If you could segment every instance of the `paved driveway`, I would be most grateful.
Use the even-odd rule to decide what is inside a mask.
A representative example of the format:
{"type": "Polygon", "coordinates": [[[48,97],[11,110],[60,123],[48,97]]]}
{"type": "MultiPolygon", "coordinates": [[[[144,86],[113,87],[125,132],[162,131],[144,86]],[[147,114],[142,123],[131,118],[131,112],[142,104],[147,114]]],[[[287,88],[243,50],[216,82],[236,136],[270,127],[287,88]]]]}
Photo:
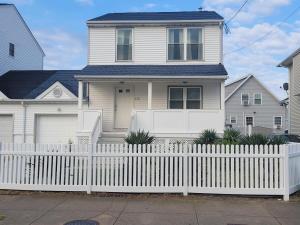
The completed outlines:
{"type": "Polygon", "coordinates": [[[290,202],[284,202],[275,198],[248,198],[225,196],[208,196],[202,195],[183,197],[179,195],[116,195],[106,196],[65,193],[25,193],[12,194],[2,193],[0,196],[0,225],[62,225],[70,220],[79,219],[92,219],[97,221],[102,225],[223,225],[232,224],[255,225],[300,225],[300,198],[296,196],[292,198],[290,202]],[[5,217],[1,221],[1,214],[5,217]]]}

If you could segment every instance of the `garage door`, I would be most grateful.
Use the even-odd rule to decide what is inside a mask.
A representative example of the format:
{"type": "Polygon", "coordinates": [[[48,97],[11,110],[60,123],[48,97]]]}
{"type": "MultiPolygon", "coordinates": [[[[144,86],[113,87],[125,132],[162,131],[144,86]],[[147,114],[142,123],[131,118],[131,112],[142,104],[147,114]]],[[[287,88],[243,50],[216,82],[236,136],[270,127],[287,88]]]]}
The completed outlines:
{"type": "Polygon", "coordinates": [[[13,119],[12,115],[0,115],[0,142],[5,143],[12,143],[13,139],[13,119]]]}
{"type": "Polygon", "coordinates": [[[69,143],[70,139],[74,144],[75,142],[75,136],[77,129],[77,115],[39,115],[38,117],[37,115],[36,128],[36,143],[47,144],[65,144],[69,143]]]}

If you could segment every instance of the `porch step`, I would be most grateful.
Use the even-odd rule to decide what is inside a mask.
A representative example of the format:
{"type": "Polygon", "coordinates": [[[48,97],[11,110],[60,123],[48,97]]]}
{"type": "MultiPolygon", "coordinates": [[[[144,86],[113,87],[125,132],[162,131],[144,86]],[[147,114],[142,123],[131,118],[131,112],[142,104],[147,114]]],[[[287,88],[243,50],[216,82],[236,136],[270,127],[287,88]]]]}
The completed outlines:
{"type": "Polygon", "coordinates": [[[101,144],[120,144],[125,142],[124,139],[126,136],[126,132],[103,132],[101,137],[99,138],[98,143],[101,144]]]}

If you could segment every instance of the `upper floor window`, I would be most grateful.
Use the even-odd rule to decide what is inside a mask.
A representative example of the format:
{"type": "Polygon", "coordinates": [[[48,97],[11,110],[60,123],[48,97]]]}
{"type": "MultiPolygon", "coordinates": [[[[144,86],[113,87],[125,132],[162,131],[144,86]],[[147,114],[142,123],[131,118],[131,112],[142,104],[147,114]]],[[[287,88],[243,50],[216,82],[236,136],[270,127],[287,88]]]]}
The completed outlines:
{"type": "Polygon", "coordinates": [[[282,127],[282,117],[280,116],[275,116],[274,119],[274,125],[277,127],[282,127]]]}
{"type": "Polygon", "coordinates": [[[127,29],[118,29],[117,32],[117,61],[131,61],[132,59],[132,29],[127,29]]]}
{"type": "Polygon", "coordinates": [[[168,60],[203,60],[203,40],[202,29],[200,28],[171,28],[169,29],[168,30],[168,60]]]}
{"type": "Polygon", "coordinates": [[[254,96],[254,104],[257,105],[261,105],[262,103],[262,94],[260,93],[255,93],[254,96]]]}
{"type": "Polygon", "coordinates": [[[201,109],[202,107],[202,87],[170,87],[169,90],[169,108],[172,109],[201,109]]]}
{"type": "Polygon", "coordinates": [[[183,60],[184,58],[184,42],[183,33],[183,29],[179,29],[175,28],[177,29],[169,29],[168,38],[168,60],[183,60]]]}
{"type": "Polygon", "coordinates": [[[9,43],[9,55],[13,57],[15,56],[15,45],[13,43],[9,43]]]}
{"type": "Polygon", "coordinates": [[[249,105],[249,94],[245,93],[242,93],[241,98],[241,104],[244,105],[249,105]]]}
{"type": "Polygon", "coordinates": [[[203,53],[202,34],[202,29],[198,28],[188,28],[187,31],[187,60],[202,60],[203,58],[203,53]]]}

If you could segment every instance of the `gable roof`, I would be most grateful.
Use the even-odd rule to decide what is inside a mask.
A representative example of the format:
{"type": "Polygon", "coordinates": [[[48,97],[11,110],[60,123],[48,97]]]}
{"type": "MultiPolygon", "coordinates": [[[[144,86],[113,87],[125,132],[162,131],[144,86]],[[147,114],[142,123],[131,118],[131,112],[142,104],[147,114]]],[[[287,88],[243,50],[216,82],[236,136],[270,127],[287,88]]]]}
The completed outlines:
{"type": "Polygon", "coordinates": [[[116,13],[109,13],[89,20],[88,22],[99,21],[103,21],[101,22],[108,21],[188,21],[211,20],[223,20],[223,17],[218,14],[214,11],[180,11],[176,12],[138,12],[116,13]]]}
{"type": "Polygon", "coordinates": [[[242,81],[229,95],[225,98],[225,102],[229,100],[234,94],[235,93],[245,84],[252,78],[254,78],[259,84],[260,85],[277,101],[279,102],[279,100],[265,85],[261,82],[252,74],[251,74],[244,77],[243,77],[234,82],[231,83],[225,86],[225,88],[229,86],[234,83],[242,80],[242,81]]]}
{"type": "Polygon", "coordinates": [[[296,50],[284,60],[280,63],[279,62],[278,67],[286,67],[290,65],[291,63],[292,65],[293,58],[300,53],[300,48],[299,48],[296,50]]]}
{"type": "Polygon", "coordinates": [[[23,23],[25,27],[29,33],[30,35],[33,39],[35,43],[40,50],[44,57],[45,55],[45,54],[41,46],[37,40],[28,26],[24,19],[21,15],[20,13],[14,4],[5,3],[1,3],[0,6],[0,7],[3,6],[9,6],[13,7],[20,19],[23,23]]]}
{"type": "Polygon", "coordinates": [[[91,76],[96,77],[103,78],[107,77],[112,78],[122,77],[131,78],[146,78],[151,77],[162,78],[167,77],[171,78],[178,77],[195,77],[201,76],[205,77],[222,76],[227,76],[227,72],[225,68],[222,64],[214,64],[212,65],[89,65],[84,68],[79,75],[76,76],[77,78],[82,77],[82,78],[91,76]]]}
{"type": "Polygon", "coordinates": [[[27,71],[10,71],[6,73],[0,77],[0,91],[4,94],[11,99],[34,99],[56,82],[58,81],[66,87],[72,93],[77,96],[77,90],[78,86],[77,82],[73,76],[80,71],[74,70],[58,70],[60,71],[52,70],[29,70],[27,71]]]}

